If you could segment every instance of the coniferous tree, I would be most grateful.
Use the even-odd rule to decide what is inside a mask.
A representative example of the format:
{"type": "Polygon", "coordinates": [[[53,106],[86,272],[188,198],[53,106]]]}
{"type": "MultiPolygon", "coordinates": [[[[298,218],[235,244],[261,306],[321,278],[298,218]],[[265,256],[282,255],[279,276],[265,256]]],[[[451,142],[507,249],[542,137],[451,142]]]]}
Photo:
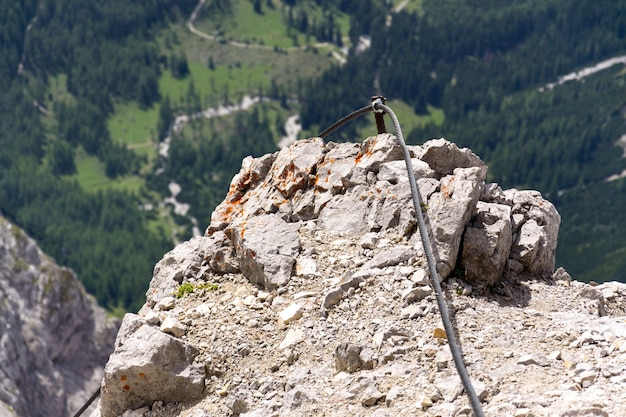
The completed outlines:
{"type": "Polygon", "coordinates": [[[50,161],[51,169],[53,174],[58,176],[61,175],[71,175],[76,173],[76,167],[74,161],[74,151],[69,143],[60,140],[56,140],[51,144],[50,161]]]}

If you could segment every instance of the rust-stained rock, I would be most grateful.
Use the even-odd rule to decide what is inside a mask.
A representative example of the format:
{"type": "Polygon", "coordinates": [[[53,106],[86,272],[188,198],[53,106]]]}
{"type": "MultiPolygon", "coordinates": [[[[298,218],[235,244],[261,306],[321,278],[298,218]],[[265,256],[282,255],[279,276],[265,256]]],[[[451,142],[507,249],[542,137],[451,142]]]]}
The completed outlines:
{"type": "Polygon", "coordinates": [[[200,398],[204,389],[204,365],[193,361],[199,351],[179,339],[162,332],[157,328],[148,324],[133,314],[126,314],[117,337],[115,350],[105,368],[101,389],[100,412],[102,417],[116,417],[128,410],[152,405],[155,401],[172,402],[192,401],[200,398]]]}
{"type": "Polygon", "coordinates": [[[291,146],[280,151],[269,173],[268,179],[276,189],[280,191],[285,198],[291,198],[297,190],[303,189],[309,186],[309,177],[314,171],[314,169],[323,156],[324,144],[322,138],[315,138],[311,139],[297,141],[291,146]]]}

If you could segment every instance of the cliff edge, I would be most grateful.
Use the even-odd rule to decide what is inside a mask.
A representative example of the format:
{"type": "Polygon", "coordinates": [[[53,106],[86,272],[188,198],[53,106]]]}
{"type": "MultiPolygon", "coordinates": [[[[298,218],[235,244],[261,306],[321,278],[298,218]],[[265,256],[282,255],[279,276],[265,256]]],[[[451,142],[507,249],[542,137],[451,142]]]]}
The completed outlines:
{"type": "MultiPolygon", "coordinates": [[[[277,153],[244,160],[223,203],[216,207],[205,235],[180,244],[156,264],[146,303],[137,315],[126,315],[104,374],[99,408],[91,416],[199,417],[214,416],[266,417],[275,416],[460,416],[472,414],[450,356],[417,229],[402,150],[393,135],[383,134],[358,143],[325,143],[319,138],[299,141],[277,153]]],[[[560,219],[557,209],[536,191],[503,190],[496,184],[485,183],[487,167],[478,156],[441,138],[409,148],[442,284],[471,378],[488,416],[620,416],[626,406],[626,284],[614,283],[592,286],[574,281],[561,267],[555,271],[555,253],[560,219]]]]}
{"type": "Polygon", "coordinates": [[[44,417],[73,415],[96,390],[102,377],[103,366],[112,350],[119,323],[116,319],[107,318],[103,309],[98,306],[94,298],[88,295],[71,270],[60,267],[37,247],[36,243],[19,228],[0,216],[0,417],[44,417]]]}

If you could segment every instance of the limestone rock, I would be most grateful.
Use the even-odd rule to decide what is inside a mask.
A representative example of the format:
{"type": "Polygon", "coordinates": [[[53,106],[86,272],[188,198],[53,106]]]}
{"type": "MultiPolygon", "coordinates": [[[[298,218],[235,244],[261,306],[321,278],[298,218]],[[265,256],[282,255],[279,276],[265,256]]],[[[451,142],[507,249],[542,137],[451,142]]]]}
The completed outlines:
{"type": "Polygon", "coordinates": [[[234,273],[239,271],[239,265],[236,258],[234,249],[231,242],[224,232],[218,231],[213,234],[209,237],[206,247],[206,251],[204,255],[204,259],[208,264],[212,271],[220,273],[234,273]]]}
{"type": "Polygon", "coordinates": [[[486,174],[486,166],[466,168],[456,168],[452,174],[442,178],[439,190],[428,199],[428,208],[427,213],[434,241],[433,248],[438,264],[438,273],[446,278],[456,264],[461,238],[466,226],[475,210],[481,191],[481,187],[486,174]]]}
{"type": "Polygon", "coordinates": [[[407,261],[412,257],[417,255],[417,251],[414,247],[407,245],[397,245],[387,249],[383,249],[379,252],[370,260],[364,264],[363,269],[381,268],[389,266],[394,266],[407,261]]]}
{"type": "Polygon", "coordinates": [[[319,138],[311,138],[313,139],[296,141],[293,145],[280,151],[277,156],[268,174],[269,180],[281,193],[285,198],[289,198],[293,196],[297,190],[306,188],[309,184],[309,176],[322,158],[324,146],[323,140],[319,138]]]}
{"type": "Polygon", "coordinates": [[[130,409],[134,409],[153,404],[156,401],[162,401],[166,403],[192,401],[201,397],[204,387],[204,374],[203,365],[193,362],[198,353],[196,349],[178,339],[164,333],[144,322],[135,314],[126,314],[119,331],[114,352],[110,357],[105,368],[101,391],[100,410],[102,417],[115,417],[130,409]]]}
{"type": "Polygon", "coordinates": [[[386,395],[380,391],[376,382],[372,379],[366,379],[361,383],[360,396],[359,394],[361,404],[364,406],[374,406],[380,401],[385,399],[386,395]]]}
{"type": "Polygon", "coordinates": [[[316,402],[315,397],[311,392],[302,386],[297,386],[286,392],[283,398],[283,408],[282,413],[285,415],[293,415],[292,413],[294,412],[304,404],[308,402],[316,402]]]}
{"type": "Polygon", "coordinates": [[[253,400],[250,392],[244,389],[240,389],[235,392],[228,395],[226,402],[226,406],[231,410],[234,415],[239,415],[239,414],[247,412],[253,400]]]}
{"type": "Polygon", "coordinates": [[[344,146],[338,146],[330,142],[326,147],[327,152],[324,156],[323,160],[317,165],[317,172],[315,178],[315,190],[318,192],[328,192],[332,195],[338,194],[345,191],[347,180],[352,177],[352,173],[356,163],[356,158],[359,153],[361,146],[358,144],[351,144],[344,146]]]}
{"type": "Polygon", "coordinates": [[[265,178],[277,156],[277,152],[257,158],[248,157],[244,158],[240,172],[233,177],[226,199],[215,209],[211,216],[211,223],[207,229],[206,235],[211,235],[215,232],[223,229],[232,221],[235,216],[244,214],[245,202],[244,198],[247,192],[257,187],[265,178]]]}
{"type": "Polygon", "coordinates": [[[318,268],[317,263],[313,258],[301,256],[296,261],[296,271],[295,271],[298,276],[312,277],[316,277],[320,276],[318,268]]]}
{"type": "Polygon", "coordinates": [[[511,210],[509,206],[491,203],[484,203],[479,200],[474,217],[466,229],[463,240],[461,262],[464,269],[464,277],[469,281],[489,285],[493,285],[499,282],[503,274],[511,249],[512,237],[511,218],[511,210]]]}
{"type": "Polygon", "coordinates": [[[87,400],[99,386],[104,364],[112,350],[119,321],[108,317],[78,281],[73,271],[59,266],[39,249],[35,241],[19,228],[0,215],[0,416],[35,417],[73,415],[87,400]]]}
{"type": "Polygon", "coordinates": [[[363,143],[360,151],[355,159],[357,167],[363,168],[366,171],[373,171],[377,174],[382,163],[403,159],[404,155],[401,146],[395,136],[388,134],[382,134],[377,136],[366,139],[363,143]]]}
{"type": "Polygon", "coordinates": [[[160,327],[161,331],[172,335],[176,337],[180,337],[184,335],[187,331],[187,327],[175,318],[169,315],[162,323],[160,327]]]}
{"type": "Polygon", "coordinates": [[[304,331],[300,328],[291,328],[287,333],[277,349],[281,350],[281,351],[289,348],[299,343],[304,340],[304,331]]]}
{"type": "Polygon", "coordinates": [[[154,273],[150,282],[150,287],[146,293],[146,307],[152,308],[160,301],[175,294],[177,289],[184,280],[189,278],[202,279],[203,275],[209,270],[217,272],[234,272],[240,270],[234,258],[234,250],[229,240],[221,232],[208,237],[204,236],[198,236],[180,244],[163,256],[154,268],[154,273]]]}
{"type": "Polygon", "coordinates": [[[342,300],[344,296],[348,293],[351,288],[353,289],[358,288],[360,284],[364,282],[364,278],[362,275],[358,275],[349,275],[345,277],[341,281],[337,287],[331,289],[324,297],[321,308],[321,313],[325,316],[330,308],[334,306],[342,300]]]}
{"type": "Polygon", "coordinates": [[[462,393],[463,387],[460,379],[458,375],[452,375],[448,376],[441,376],[436,378],[433,383],[437,389],[443,397],[447,402],[452,402],[462,393]]]}
{"type": "Polygon", "coordinates": [[[410,288],[404,291],[401,296],[407,305],[408,304],[421,300],[433,292],[431,287],[427,286],[422,286],[414,288],[410,288]]]}
{"type": "Polygon", "coordinates": [[[359,185],[350,189],[344,194],[340,194],[333,196],[319,213],[319,225],[326,230],[353,235],[363,234],[369,230],[369,226],[366,220],[369,211],[368,208],[372,205],[373,197],[370,195],[367,186],[359,185]]]}
{"type": "Polygon", "coordinates": [[[436,172],[445,175],[449,175],[453,173],[456,168],[468,168],[472,167],[487,168],[482,160],[470,150],[466,148],[460,149],[453,143],[442,138],[428,141],[416,152],[418,158],[425,162],[436,172]]]}
{"type": "Polygon", "coordinates": [[[338,372],[345,371],[351,373],[355,372],[360,369],[372,369],[374,366],[374,362],[369,354],[363,354],[367,348],[358,344],[342,342],[335,348],[335,367],[338,372]]]}
{"type": "MultiPolygon", "coordinates": [[[[396,184],[400,182],[409,182],[408,177],[406,163],[403,159],[388,162],[381,164],[377,179],[380,181],[386,181],[392,184],[396,184]]],[[[413,175],[417,178],[436,178],[436,171],[426,162],[420,159],[412,158],[411,162],[413,169],[413,175]]]]}
{"type": "MultiPolygon", "coordinates": [[[[164,391],[151,406],[150,417],[181,417],[212,415],[267,417],[317,415],[378,417],[388,415],[472,415],[449,352],[448,341],[430,285],[429,270],[419,234],[401,147],[393,135],[383,134],[362,143],[324,143],[319,139],[306,140],[262,158],[245,158],[223,203],[215,210],[205,237],[185,243],[159,262],[142,316],[157,325],[174,316],[188,329],[178,340],[139,320],[135,330],[121,332],[117,349],[122,352],[140,330],[174,341],[190,352],[171,354],[187,366],[205,368],[206,389],[195,400],[171,399],[164,391]],[[171,293],[179,284],[218,283],[218,290],[198,291],[171,304],[171,293]]],[[[438,280],[442,283],[474,387],[488,415],[563,415],[597,409],[609,415],[619,415],[626,406],[622,393],[626,390],[626,335],[623,324],[626,313],[626,286],[604,284],[594,287],[571,280],[563,269],[553,275],[555,281],[535,278],[552,276],[559,218],[554,206],[532,191],[504,190],[496,184],[485,184],[487,166],[475,155],[441,138],[409,148],[429,234],[438,264],[438,280]],[[459,266],[465,269],[465,277],[449,275],[459,266]]]]}
{"type": "Polygon", "coordinates": [[[302,311],[300,305],[296,303],[291,303],[286,309],[282,310],[279,314],[279,324],[283,325],[287,325],[293,321],[298,320],[302,315],[302,311]]]}
{"type": "Polygon", "coordinates": [[[247,221],[226,230],[235,247],[241,270],[250,281],[270,290],[286,284],[290,279],[295,261],[295,256],[300,252],[300,247],[298,231],[299,227],[297,223],[288,223],[275,214],[252,217],[247,221]]]}
{"type": "Polygon", "coordinates": [[[519,262],[524,267],[521,273],[533,276],[550,276],[554,272],[556,247],[561,217],[553,204],[542,198],[539,192],[530,190],[522,191],[513,189],[504,191],[503,195],[494,197],[494,202],[511,206],[513,234],[513,243],[510,256],[512,260],[519,262]]]}

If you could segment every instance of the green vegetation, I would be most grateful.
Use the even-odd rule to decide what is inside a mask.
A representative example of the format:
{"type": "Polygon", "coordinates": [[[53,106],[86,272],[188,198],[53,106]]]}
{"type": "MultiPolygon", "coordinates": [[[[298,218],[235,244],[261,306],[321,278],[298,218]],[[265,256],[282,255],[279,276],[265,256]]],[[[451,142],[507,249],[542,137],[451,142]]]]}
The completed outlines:
{"type": "MultiPolygon", "coordinates": [[[[217,41],[189,32],[186,22],[197,4],[196,0],[141,2],[78,0],[0,0],[0,115],[0,210],[37,240],[59,263],[71,267],[101,304],[118,313],[140,307],[154,264],[177,240],[191,236],[191,220],[173,214],[161,201],[169,195],[168,184],[173,180],[183,187],[178,200],[191,205],[190,212],[203,230],[245,156],[274,152],[288,115],[300,113],[305,135],[315,135],[338,119],[369,102],[372,95],[383,94],[397,114],[410,144],[441,136],[473,150],[490,165],[490,179],[508,187],[536,188],[557,205],[563,217],[557,260],[577,279],[625,279],[623,257],[626,241],[620,232],[626,225],[619,208],[624,206],[624,180],[605,182],[605,178],[626,169],[626,160],[613,143],[626,132],[626,72],[622,65],[541,93],[538,89],[562,75],[604,59],[626,53],[626,3],[606,0],[522,0],[508,4],[465,0],[409,0],[387,25],[388,16],[401,0],[208,0],[194,24],[217,41]],[[159,157],[157,147],[177,115],[190,114],[224,103],[238,103],[247,95],[271,100],[225,117],[193,120],[171,139],[169,159],[159,157]],[[372,42],[370,48],[358,53],[353,47],[366,34],[372,42]],[[331,53],[348,46],[347,62],[342,65],[331,53]]],[[[371,114],[334,132],[330,140],[360,140],[376,132],[371,114]]]]}
{"type": "Polygon", "coordinates": [[[181,298],[196,291],[196,290],[205,289],[208,291],[214,291],[218,289],[218,285],[213,283],[204,283],[195,285],[187,282],[180,285],[177,290],[175,296],[180,299],[181,298]]]}
{"type": "Polygon", "coordinates": [[[349,29],[349,18],[346,12],[331,2],[322,3],[310,1],[265,1],[225,0],[210,2],[203,10],[196,25],[199,30],[223,42],[238,42],[259,47],[282,49],[311,45],[321,42],[330,42],[342,47],[343,41],[342,33],[346,33],[349,29]]]}
{"type": "Polygon", "coordinates": [[[170,147],[170,156],[165,162],[163,175],[150,177],[154,189],[163,191],[167,185],[165,179],[174,179],[183,189],[178,200],[191,203],[191,214],[203,225],[209,225],[212,209],[223,200],[233,175],[239,170],[243,158],[249,155],[257,157],[276,150],[273,132],[275,128],[267,106],[256,105],[248,112],[238,112],[226,118],[204,120],[200,119],[189,124],[181,133],[173,138],[170,147]]]}
{"type": "MultiPolygon", "coordinates": [[[[581,202],[580,194],[604,191],[606,206],[623,207],[624,199],[617,182],[604,183],[604,179],[626,168],[626,160],[614,144],[626,131],[626,80],[623,67],[617,66],[587,78],[582,82],[570,82],[542,93],[538,89],[562,75],[599,61],[626,53],[626,5],[607,1],[586,0],[574,3],[562,0],[524,0],[505,5],[489,2],[477,3],[463,0],[424,0],[420,13],[401,12],[395,15],[389,27],[374,19],[370,29],[372,48],[354,57],[342,67],[329,70],[305,88],[302,115],[303,129],[317,131],[368,102],[373,92],[381,91],[389,99],[407,102],[417,114],[428,114],[433,107],[442,110],[443,120],[417,124],[406,136],[411,143],[421,143],[431,137],[445,137],[478,153],[490,167],[490,179],[506,187],[534,188],[542,191],[563,212],[557,263],[566,267],[573,276],[600,282],[610,278],[626,281],[624,268],[618,268],[626,241],[620,234],[605,239],[595,232],[607,210],[581,202]],[[576,256],[584,242],[594,247],[597,240],[605,255],[592,258],[576,256]],[[571,238],[576,231],[584,231],[575,239],[571,238]]],[[[333,134],[332,140],[353,140],[366,121],[344,129],[333,134]]],[[[626,223],[618,216],[612,220],[617,227],[625,227],[626,223]]],[[[401,122],[412,119],[402,115],[401,122]]]]}

